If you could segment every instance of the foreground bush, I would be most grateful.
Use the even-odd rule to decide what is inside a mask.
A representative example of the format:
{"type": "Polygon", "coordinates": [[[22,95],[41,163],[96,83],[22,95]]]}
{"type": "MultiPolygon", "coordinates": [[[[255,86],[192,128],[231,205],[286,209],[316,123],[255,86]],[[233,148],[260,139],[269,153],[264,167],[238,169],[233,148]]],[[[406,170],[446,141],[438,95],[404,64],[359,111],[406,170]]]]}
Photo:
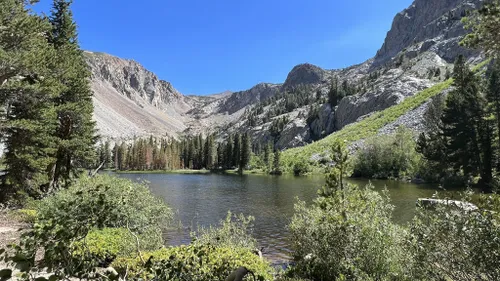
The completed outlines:
{"type": "Polygon", "coordinates": [[[109,265],[115,258],[120,257],[136,256],[141,251],[151,251],[159,249],[163,246],[161,236],[156,233],[145,233],[137,235],[127,229],[121,228],[92,229],[83,240],[75,242],[72,256],[76,258],[83,257],[87,255],[92,257],[100,266],[105,267],[109,265]]]}
{"type": "Polygon", "coordinates": [[[211,226],[207,228],[200,228],[197,233],[193,237],[193,244],[200,246],[204,246],[209,245],[217,247],[242,248],[252,251],[254,251],[258,248],[256,239],[252,235],[254,217],[246,217],[242,214],[238,215],[234,215],[229,211],[225,219],[221,221],[218,227],[211,226]]]}
{"type": "Polygon", "coordinates": [[[403,242],[406,232],[391,221],[391,215],[393,208],[389,203],[388,198],[379,194],[370,187],[360,188],[350,185],[346,185],[343,190],[336,190],[330,197],[319,199],[311,206],[306,206],[305,202],[299,202],[296,206],[296,213],[290,226],[293,255],[294,259],[297,263],[296,271],[299,276],[315,280],[368,280],[392,280],[404,275],[403,265],[406,258],[405,253],[402,249],[403,242]]]}
{"type": "Polygon", "coordinates": [[[145,232],[152,228],[165,227],[172,217],[172,212],[165,204],[163,200],[152,195],[149,189],[146,185],[133,182],[129,180],[106,175],[101,175],[96,177],[83,177],[67,189],[58,192],[52,196],[40,201],[37,205],[38,219],[41,222],[53,220],[72,223],[85,222],[87,228],[119,227],[128,228],[135,232],[145,232]]]}
{"type": "Polygon", "coordinates": [[[296,203],[295,214],[290,227],[293,257],[297,264],[292,273],[300,277],[316,280],[391,280],[402,277],[406,273],[403,266],[406,256],[402,248],[406,232],[391,221],[393,206],[389,204],[387,194],[381,195],[370,187],[360,188],[343,182],[343,178],[348,170],[348,153],[342,143],[336,143],[332,149],[332,160],[337,164],[327,177],[327,184],[320,192],[320,197],[309,207],[303,202],[296,203]]]}
{"type": "Polygon", "coordinates": [[[157,245],[161,238],[161,229],[171,216],[171,211],[161,200],[154,197],[145,185],[134,183],[127,180],[104,175],[93,178],[84,177],[67,189],[58,192],[52,196],[42,200],[36,204],[36,218],[32,228],[21,236],[20,244],[14,247],[15,256],[8,256],[6,260],[20,268],[24,279],[42,268],[47,268],[56,278],[63,278],[69,276],[84,278],[92,278],[96,276],[95,268],[102,263],[102,259],[96,258],[99,253],[101,245],[110,248],[101,251],[112,251],[114,241],[120,241],[126,236],[124,229],[145,241],[150,241],[143,245],[149,248],[157,245]],[[35,257],[40,251],[44,257],[40,263],[35,263],[35,257]],[[89,246],[84,243],[93,241],[90,245],[93,250],[89,250],[89,246]],[[109,230],[105,228],[120,228],[123,230],[109,230]],[[113,241],[102,241],[110,239],[113,241]]]}
{"type": "MultiPolygon", "coordinates": [[[[499,209],[498,196],[486,196],[482,195],[480,210],[468,210],[439,205],[433,210],[418,209],[417,213],[410,226],[410,230],[408,252],[412,253],[411,262],[411,275],[414,280],[500,280],[500,222],[498,213],[494,211],[499,209]]],[[[470,196],[465,196],[463,201],[471,200],[470,196]]]]}
{"type": "Polygon", "coordinates": [[[145,253],[140,257],[134,258],[119,258],[111,265],[123,276],[127,273],[128,279],[137,280],[188,280],[192,281],[219,280],[224,280],[236,269],[243,266],[253,272],[258,280],[272,280],[272,270],[268,263],[262,260],[249,249],[229,247],[216,247],[209,245],[199,246],[191,245],[163,249],[155,252],[145,253]]]}

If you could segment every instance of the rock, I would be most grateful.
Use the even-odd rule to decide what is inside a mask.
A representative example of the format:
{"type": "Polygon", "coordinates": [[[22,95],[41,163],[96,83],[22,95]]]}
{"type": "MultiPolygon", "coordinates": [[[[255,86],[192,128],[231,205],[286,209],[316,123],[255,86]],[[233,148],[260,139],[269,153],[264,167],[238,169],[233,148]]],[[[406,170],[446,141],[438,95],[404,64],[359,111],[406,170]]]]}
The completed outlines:
{"type": "Polygon", "coordinates": [[[422,49],[425,52],[432,44],[432,50],[440,56],[449,62],[453,62],[458,54],[465,54],[470,56],[473,52],[467,50],[461,47],[457,44],[461,39],[465,33],[461,19],[467,10],[475,9],[484,1],[480,0],[442,0],[438,1],[428,0],[415,0],[410,7],[399,13],[395,17],[391,29],[388,33],[382,48],[378,51],[373,63],[372,68],[377,68],[388,63],[407,47],[423,42],[422,49]]]}
{"type": "Polygon", "coordinates": [[[335,128],[338,130],[349,124],[358,120],[358,118],[373,112],[382,110],[402,102],[406,98],[413,95],[418,92],[431,86],[433,83],[427,80],[406,75],[402,70],[396,69],[392,69],[379,79],[380,81],[376,89],[363,94],[347,97],[341,100],[335,112],[335,128]]]}
{"type": "Polygon", "coordinates": [[[218,110],[219,113],[226,112],[229,114],[233,114],[238,111],[250,105],[255,104],[259,102],[269,98],[279,93],[281,85],[265,83],[262,83],[255,86],[249,90],[234,93],[222,104],[218,110]]]}
{"type": "Polygon", "coordinates": [[[318,118],[310,124],[310,129],[311,135],[317,138],[331,134],[335,129],[335,124],[334,120],[335,116],[331,107],[327,102],[326,104],[322,105],[319,111],[318,118]]]}
{"type": "Polygon", "coordinates": [[[435,209],[438,205],[449,206],[447,207],[457,208],[466,211],[475,211],[479,209],[477,206],[471,203],[462,201],[450,200],[445,200],[426,198],[419,198],[417,201],[417,206],[421,206],[425,208],[426,209],[435,209]]]}
{"type": "Polygon", "coordinates": [[[310,139],[308,126],[305,120],[301,119],[294,119],[290,123],[286,125],[277,143],[276,144],[278,148],[283,149],[292,148],[294,147],[306,145],[308,140],[310,139]]]}
{"type": "Polygon", "coordinates": [[[323,83],[328,82],[331,77],[331,72],[330,72],[319,67],[311,64],[305,63],[307,64],[302,64],[295,66],[289,74],[283,86],[284,90],[293,88],[293,87],[301,85],[315,84],[319,84],[323,83]]]}

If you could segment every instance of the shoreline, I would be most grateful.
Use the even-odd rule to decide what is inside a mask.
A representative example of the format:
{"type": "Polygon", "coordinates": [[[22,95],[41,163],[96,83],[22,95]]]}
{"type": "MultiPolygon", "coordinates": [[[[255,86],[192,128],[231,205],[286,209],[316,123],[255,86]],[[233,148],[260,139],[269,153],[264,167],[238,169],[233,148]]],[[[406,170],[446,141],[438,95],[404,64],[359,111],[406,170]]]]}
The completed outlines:
{"type": "MultiPolygon", "coordinates": [[[[103,170],[106,172],[112,172],[118,174],[188,174],[186,175],[193,174],[202,174],[207,175],[214,174],[237,175],[240,173],[236,170],[185,170],[150,170],[138,171],[132,170],[128,171],[110,170],[103,170]]],[[[269,175],[265,172],[260,170],[250,170],[245,172],[244,170],[243,175],[269,175]]]]}

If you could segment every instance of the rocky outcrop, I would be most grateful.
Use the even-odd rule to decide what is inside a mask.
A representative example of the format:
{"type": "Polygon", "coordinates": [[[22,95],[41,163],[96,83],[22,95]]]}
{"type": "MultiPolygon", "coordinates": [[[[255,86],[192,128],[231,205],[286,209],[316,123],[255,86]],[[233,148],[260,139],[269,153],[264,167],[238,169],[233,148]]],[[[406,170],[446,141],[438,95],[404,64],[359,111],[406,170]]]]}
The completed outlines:
{"type": "Polygon", "coordinates": [[[218,110],[219,113],[227,112],[229,114],[233,114],[238,111],[246,107],[257,103],[273,96],[280,92],[280,85],[265,83],[261,83],[248,90],[234,93],[222,104],[218,110]]]}
{"type": "Polygon", "coordinates": [[[403,11],[397,14],[393,22],[391,30],[389,31],[382,47],[378,52],[373,63],[372,68],[377,68],[386,65],[396,58],[399,53],[413,46],[419,54],[430,50],[449,62],[453,62],[458,54],[472,55],[472,52],[461,47],[458,44],[465,32],[461,19],[466,13],[466,11],[476,8],[484,1],[481,0],[415,0],[411,6],[403,11]]]}
{"type": "Polygon", "coordinates": [[[85,56],[92,73],[92,80],[105,81],[109,82],[118,92],[125,95],[130,99],[139,104],[149,104],[160,109],[167,109],[169,105],[178,105],[181,112],[190,108],[188,104],[184,102],[184,96],[173,87],[171,83],[160,79],[153,73],[144,68],[142,65],[132,60],[126,60],[105,54],[101,53],[85,52],[85,56]]]}
{"type": "Polygon", "coordinates": [[[313,121],[310,125],[310,135],[313,140],[316,140],[321,138],[334,132],[335,130],[335,122],[334,117],[335,119],[334,110],[330,105],[331,104],[326,103],[320,107],[317,119],[313,121]]]}
{"type": "Polygon", "coordinates": [[[317,66],[311,64],[305,63],[307,64],[302,64],[295,66],[289,74],[282,88],[285,90],[301,85],[317,85],[328,82],[331,77],[332,73],[317,66]]]}
{"type": "Polygon", "coordinates": [[[363,94],[347,97],[341,100],[335,112],[335,126],[336,130],[340,130],[345,126],[358,120],[358,118],[376,111],[380,111],[397,104],[401,102],[406,98],[433,85],[431,81],[407,75],[400,69],[392,69],[379,78],[379,82],[374,91],[369,91],[363,94]]]}

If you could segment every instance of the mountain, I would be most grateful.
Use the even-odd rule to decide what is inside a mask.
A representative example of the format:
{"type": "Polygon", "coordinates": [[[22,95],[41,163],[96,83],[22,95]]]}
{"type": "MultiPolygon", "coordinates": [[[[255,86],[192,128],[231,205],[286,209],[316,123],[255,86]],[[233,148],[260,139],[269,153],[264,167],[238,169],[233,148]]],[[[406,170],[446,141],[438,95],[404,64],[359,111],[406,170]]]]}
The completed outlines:
{"type": "MultiPolygon", "coordinates": [[[[186,96],[181,94],[168,82],[162,80],[136,62],[98,53],[86,52],[86,57],[92,73],[92,88],[94,92],[95,117],[100,133],[103,137],[118,139],[152,134],[176,137],[195,134],[216,132],[220,135],[236,132],[251,132],[255,143],[274,142],[280,149],[301,146],[324,137],[372,114],[400,103],[407,98],[446,79],[452,69],[454,59],[461,54],[466,56],[472,61],[479,61],[480,53],[460,47],[458,43],[466,33],[460,20],[467,10],[478,8],[482,0],[415,0],[411,6],[395,16],[391,29],[387,34],[384,44],[374,57],[361,64],[338,70],[327,70],[311,64],[300,64],[293,68],[283,84],[261,83],[248,90],[207,96],[186,96]],[[339,100],[329,103],[332,88],[341,95],[339,100]]],[[[401,124],[417,130],[421,128],[420,120],[425,108],[408,113],[401,124]]]]}

